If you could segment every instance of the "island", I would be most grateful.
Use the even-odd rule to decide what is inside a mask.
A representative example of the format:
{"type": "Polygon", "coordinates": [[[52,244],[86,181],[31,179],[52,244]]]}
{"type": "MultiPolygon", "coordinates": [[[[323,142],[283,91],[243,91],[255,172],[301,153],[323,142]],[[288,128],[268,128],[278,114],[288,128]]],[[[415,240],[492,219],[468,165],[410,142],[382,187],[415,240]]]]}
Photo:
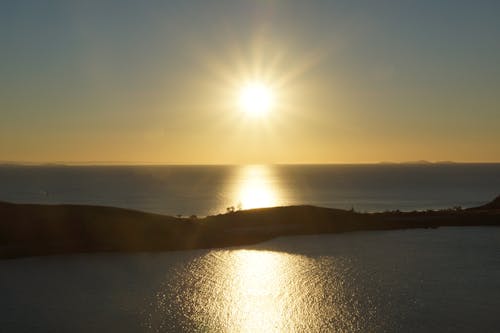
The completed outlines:
{"type": "Polygon", "coordinates": [[[0,202],[0,259],[45,255],[98,252],[124,252],[186,250],[250,245],[280,236],[351,232],[356,231],[404,229],[415,228],[435,228],[447,226],[500,226],[500,195],[491,202],[481,206],[465,209],[459,207],[448,209],[407,212],[393,211],[369,213],[362,213],[353,211],[304,205],[266,208],[236,211],[200,218],[192,217],[188,218],[167,216],[113,207],[78,205],[53,205],[25,204],[0,202]]]}

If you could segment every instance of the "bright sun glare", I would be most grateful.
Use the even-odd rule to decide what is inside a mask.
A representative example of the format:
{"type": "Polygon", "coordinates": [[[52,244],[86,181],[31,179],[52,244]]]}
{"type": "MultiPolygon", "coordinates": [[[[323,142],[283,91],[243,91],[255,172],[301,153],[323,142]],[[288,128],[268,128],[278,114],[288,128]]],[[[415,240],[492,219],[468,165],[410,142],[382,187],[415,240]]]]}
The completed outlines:
{"type": "Polygon", "coordinates": [[[239,95],[239,105],[243,111],[251,115],[259,115],[264,114],[271,110],[274,104],[274,95],[272,89],[264,84],[259,82],[255,82],[244,85],[241,89],[239,95]]]}

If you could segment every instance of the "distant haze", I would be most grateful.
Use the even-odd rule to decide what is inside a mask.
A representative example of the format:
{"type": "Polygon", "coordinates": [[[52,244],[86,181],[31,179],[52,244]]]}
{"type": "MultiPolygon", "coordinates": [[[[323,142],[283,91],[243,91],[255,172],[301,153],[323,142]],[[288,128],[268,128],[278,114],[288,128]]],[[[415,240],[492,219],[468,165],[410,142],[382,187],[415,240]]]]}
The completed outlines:
{"type": "Polygon", "coordinates": [[[221,164],[242,163],[343,163],[420,161],[500,162],[500,42],[500,1],[209,1],[134,2],[130,1],[33,1],[2,1],[0,10],[0,160],[43,163],[60,161],[76,163],[84,162],[221,164]],[[249,119],[235,107],[235,92],[249,79],[266,81],[276,92],[276,106],[266,117],[249,119]]]}

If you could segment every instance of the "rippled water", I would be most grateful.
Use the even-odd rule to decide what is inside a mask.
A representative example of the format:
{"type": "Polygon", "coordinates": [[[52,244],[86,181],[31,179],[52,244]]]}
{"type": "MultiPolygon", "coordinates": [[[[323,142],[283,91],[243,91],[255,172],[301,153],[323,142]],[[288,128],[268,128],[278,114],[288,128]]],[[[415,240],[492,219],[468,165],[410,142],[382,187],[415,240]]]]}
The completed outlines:
{"type": "Polygon", "coordinates": [[[412,230],[290,237],[279,238],[253,247],[149,254],[103,254],[20,259],[0,262],[0,319],[3,330],[10,332],[83,332],[96,331],[145,332],[178,331],[217,332],[287,332],[320,331],[343,332],[500,332],[500,228],[487,228],[442,228],[435,230],[412,230]]]}

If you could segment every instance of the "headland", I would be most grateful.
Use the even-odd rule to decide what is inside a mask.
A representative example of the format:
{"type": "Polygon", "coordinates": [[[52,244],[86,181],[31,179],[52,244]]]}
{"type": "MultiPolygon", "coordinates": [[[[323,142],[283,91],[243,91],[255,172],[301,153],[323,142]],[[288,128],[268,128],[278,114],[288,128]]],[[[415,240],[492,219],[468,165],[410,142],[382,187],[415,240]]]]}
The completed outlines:
{"type": "Polygon", "coordinates": [[[23,204],[0,202],[0,259],[59,254],[102,252],[124,252],[185,250],[249,245],[281,236],[348,232],[359,231],[422,228],[435,228],[447,226],[500,226],[500,195],[491,202],[481,206],[464,209],[459,208],[408,212],[393,211],[372,213],[361,213],[353,211],[304,205],[255,209],[238,211],[201,218],[187,218],[167,216],[113,207],[77,205],[53,205],[23,204]]]}

